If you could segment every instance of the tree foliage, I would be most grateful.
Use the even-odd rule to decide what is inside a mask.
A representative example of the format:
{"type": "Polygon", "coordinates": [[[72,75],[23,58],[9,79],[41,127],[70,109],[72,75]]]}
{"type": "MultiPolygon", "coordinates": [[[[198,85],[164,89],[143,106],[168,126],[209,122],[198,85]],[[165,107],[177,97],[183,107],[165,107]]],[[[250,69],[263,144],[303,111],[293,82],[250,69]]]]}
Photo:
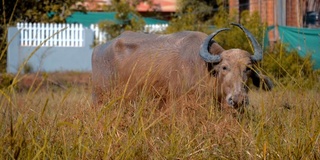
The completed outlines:
{"type": "Polygon", "coordinates": [[[208,28],[208,22],[201,22],[200,18],[199,20],[196,14],[193,14],[193,8],[188,8],[186,13],[183,13],[183,16],[178,16],[170,21],[170,25],[168,27],[166,31],[168,33],[172,33],[185,30],[195,31],[199,31],[208,32],[206,31],[208,28]]]}
{"type": "MultiPolygon", "coordinates": [[[[234,15],[229,15],[229,11],[227,6],[226,1],[222,0],[210,1],[210,2],[203,0],[187,0],[179,2],[179,9],[176,16],[170,21],[170,25],[167,30],[167,33],[177,32],[178,31],[189,30],[200,31],[208,33],[208,34],[219,28],[228,28],[233,27],[229,24],[233,22],[240,23],[246,27],[258,40],[262,44],[266,25],[262,23],[259,14],[256,12],[250,14],[249,11],[243,11],[239,19],[234,15]]],[[[235,48],[240,48],[245,50],[252,51],[252,48],[245,35],[239,28],[235,28],[229,31],[220,33],[215,39],[226,49],[235,48]]]]}
{"type": "Polygon", "coordinates": [[[190,30],[208,32],[208,31],[210,24],[210,20],[214,13],[214,8],[218,6],[216,1],[196,0],[181,0],[179,1],[178,2],[178,9],[174,17],[170,22],[170,24],[167,30],[167,33],[171,33],[179,31],[188,30],[190,30]]]}
{"type": "Polygon", "coordinates": [[[113,11],[117,13],[116,14],[115,17],[116,21],[104,21],[99,23],[99,28],[108,33],[110,37],[106,37],[109,39],[115,38],[116,37],[126,30],[137,31],[142,31],[145,24],[145,23],[143,19],[139,13],[135,10],[135,6],[144,0],[141,0],[131,1],[131,3],[127,3],[129,2],[125,0],[112,0],[112,5],[105,10],[109,11],[113,11]]]}
{"type": "Polygon", "coordinates": [[[0,10],[3,15],[1,16],[0,20],[6,24],[13,24],[17,21],[32,22],[64,22],[67,17],[71,15],[73,10],[79,10],[84,11],[85,9],[83,7],[75,5],[77,2],[81,2],[84,0],[27,0],[4,0],[0,5],[0,10]]]}
{"type": "MultiPolygon", "coordinates": [[[[236,27],[233,27],[229,24],[233,22],[238,23],[235,17],[227,17],[228,15],[224,13],[226,11],[222,11],[224,12],[215,15],[214,20],[216,28],[228,28],[232,27],[232,30],[220,34],[215,38],[218,42],[221,45],[226,49],[236,48],[240,48],[244,50],[251,51],[253,54],[253,49],[251,45],[251,44],[246,36],[243,31],[236,27]]],[[[241,24],[251,32],[261,45],[262,43],[263,45],[263,40],[265,33],[266,28],[266,24],[262,23],[259,14],[256,12],[250,14],[249,11],[243,11],[241,14],[240,22],[239,23],[241,24]]]]}

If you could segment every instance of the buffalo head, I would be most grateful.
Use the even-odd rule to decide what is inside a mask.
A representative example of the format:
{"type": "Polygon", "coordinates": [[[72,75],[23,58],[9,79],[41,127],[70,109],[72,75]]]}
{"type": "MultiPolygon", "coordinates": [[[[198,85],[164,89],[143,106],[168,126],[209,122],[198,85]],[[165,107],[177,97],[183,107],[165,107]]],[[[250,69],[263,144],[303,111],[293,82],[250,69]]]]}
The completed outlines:
{"type": "Polygon", "coordinates": [[[250,41],[254,49],[253,55],[246,51],[239,49],[235,49],[225,50],[213,39],[220,31],[230,30],[227,28],[220,29],[208,36],[204,41],[201,46],[200,51],[200,55],[203,60],[207,63],[208,68],[212,75],[216,78],[216,82],[217,96],[220,102],[224,106],[230,106],[236,108],[243,106],[249,103],[248,96],[248,89],[247,84],[248,78],[252,78],[253,84],[258,87],[260,86],[260,82],[264,82],[262,88],[267,90],[271,89],[273,85],[270,79],[265,76],[260,74],[255,68],[257,62],[261,61],[263,57],[262,48],[252,34],[245,28],[241,25],[232,23],[232,25],[239,27],[243,31],[250,41]]]}

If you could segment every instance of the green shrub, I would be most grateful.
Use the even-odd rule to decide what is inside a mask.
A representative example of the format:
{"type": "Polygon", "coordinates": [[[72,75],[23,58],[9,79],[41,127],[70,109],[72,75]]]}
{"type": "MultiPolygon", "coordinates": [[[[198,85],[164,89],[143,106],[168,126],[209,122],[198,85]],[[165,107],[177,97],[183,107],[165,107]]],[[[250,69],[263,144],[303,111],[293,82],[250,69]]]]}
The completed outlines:
{"type": "MultiPolygon", "coordinates": [[[[253,49],[251,46],[251,44],[243,31],[238,28],[234,27],[229,31],[223,32],[220,34],[215,38],[220,45],[225,49],[238,48],[245,50],[246,50],[253,53],[253,49]]],[[[266,27],[266,24],[261,23],[261,20],[259,15],[257,11],[251,14],[247,11],[243,11],[241,14],[240,24],[241,24],[253,34],[260,44],[262,44],[266,27]]],[[[222,13],[217,14],[214,18],[215,25],[217,29],[220,28],[229,28],[233,26],[229,24],[233,22],[237,23],[235,17],[226,18],[227,15],[227,17],[229,16],[222,11],[220,12],[222,13]]]]}
{"type": "MultiPolygon", "coordinates": [[[[313,63],[310,55],[305,57],[301,57],[296,50],[287,51],[287,45],[278,43],[280,44],[275,44],[273,48],[266,51],[264,58],[262,61],[261,70],[266,74],[273,78],[275,85],[285,87],[290,86],[302,88],[309,88],[313,87],[320,86],[318,82],[319,76],[319,71],[313,71],[313,63]]],[[[253,53],[253,49],[250,42],[245,35],[241,30],[237,28],[233,28],[232,30],[219,34],[215,39],[222,47],[226,49],[237,48],[243,49],[253,53]]],[[[247,11],[242,11],[240,18],[240,23],[252,33],[260,44],[264,44],[263,42],[267,27],[267,25],[262,23],[259,15],[257,12],[251,13],[247,11]]],[[[236,22],[236,18],[229,16],[223,8],[215,16],[213,20],[217,29],[220,28],[230,28],[230,22],[236,22]]],[[[264,50],[266,48],[263,46],[264,50]]]]}
{"type": "Polygon", "coordinates": [[[273,49],[265,53],[264,59],[262,64],[262,68],[268,73],[272,74],[273,77],[283,85],[287,86],[288,85],[301,87],[305,88],[305,87],[309,88],[314,86],[317,81],[318,76],[319,72],[313,70],[313,63],[310,54],[305,57],[301,57],[296,50],[287,50],[287,44],[278,43],[274,45],[273,49]]]}
{"type": "Polygon", "coordinates": [[[7,74],[0,74],[0,89],[6,88],[11,85],[14,78],[13,75],[7,74]]]}

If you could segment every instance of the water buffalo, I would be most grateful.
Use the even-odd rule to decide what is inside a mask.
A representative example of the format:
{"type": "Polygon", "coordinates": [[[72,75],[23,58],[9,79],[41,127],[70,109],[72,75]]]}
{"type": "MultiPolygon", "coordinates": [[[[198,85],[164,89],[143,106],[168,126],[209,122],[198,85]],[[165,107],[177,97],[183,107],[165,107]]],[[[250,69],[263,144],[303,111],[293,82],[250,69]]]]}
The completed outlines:
{"type": "Polygon", "coordinates": [[[252,78],[253,84],[259,86],[264,82],[265,89],[272,89],[272,83],[268,77],[259,73],[255,69],[257,62],[261,61],[263,57],[262,49],[252,34],[245,28],[241,24],[231,24],[241,29],[246,35],[250,41],[254,49],[252,56],[249,52],[239,49],[235,49],[225,50],[212,38],[222,31],[229,30],[226,28],[220,29],[208,36],[204,32],[186,31],[164,35],[148,34],[126,31],[116,38],[104,44],[95,47],[92,57],[92,66],[93,102],[96,104],[102,103],[104,99],[104,95],[111,91],[111,89],[120,84],[129,86],[130,89],[135,88],[139,90],[143,86],[148,86],[153,90],[159,94],[180,95],[186,91],[197,85],[204,85],[207,83],[213,83],[212,88],[216,94],[215,95],[222,106],[228,106],[236,108],[248,104],[248,89],[246,85],[248,78],[252,78]]]}

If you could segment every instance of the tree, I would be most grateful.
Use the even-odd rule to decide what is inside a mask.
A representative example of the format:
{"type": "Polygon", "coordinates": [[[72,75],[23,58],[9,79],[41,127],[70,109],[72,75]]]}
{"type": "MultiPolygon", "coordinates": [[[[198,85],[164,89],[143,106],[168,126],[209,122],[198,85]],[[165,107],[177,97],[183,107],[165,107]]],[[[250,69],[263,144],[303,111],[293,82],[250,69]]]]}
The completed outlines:
{"type": "Polygon", "coordinates": [[[129,4],[127,0],[112,0],[112,5],[107,8],[106,10],[108,11],[112,11],[116,12],[116,17],[115,17],[117,21],[104,21],[99,23],[99,28],[104,31],[108,33],[110,37],[107,38],[111,39],[114,38],[121,34],[122,32],[126,30],[137,31],[142,31],[145,24],[145,23],[141,16],[135,9],[135,7],[143,0],[130,1],[130,3],[129,4]]]}
{"type": "MultiPolygon", "coordinates": [[[[251,51],[253,52],[251,45],[243,31],[235,27],[230,30],[231,31],[224,32],[220,35],[215,38],[219,44],[220,44],[226,49],[236,48],[240,48],[244,50],[251,51]]],[[[267,24],[261,23],[261,21],[260,17],[258,13],[258,12],[251,13],[247,10],[242,12],[240,17],[240,21],[239,23],[241,24],[253,34],[260,44],[263,44],[263,40],[265,33],[267,24]]],[[[215,15],[214,19],[216,23],[215,24],[217,28],[228,28],[233,27],[229,24],[236,21],[236,17],[231,17],[225,18],[225,15],[222,13],[215,15]]]]}
{"type": "Polygon", "coordinates": [[[80,2],[84,0],[3,0],[0,4],[0,13],[2,14],[0,17],[0,33],[3,37],[0,37],[0,47],[2,51],[0,54],[0,72],[5,72],[6,64],[6,49],[7,41],[6,37],[7,27],[10,26],[15,25],[16,22],[65,22],[66,18],[71,15],[73,10],[79,10],[84,11],[84,8],[80,6],[79,7],[75,6],[76,2],[80,2]]]}
{"type": "Polygon", "coordinates": [[[82,2],[84,0],[2,0],[2,2],[0,5],[0,12],[4,15],[0,17],[1,22],[5,24],[11,23],[12,24],[17,21],[32,22],[64,22],[67,17],[71,15],[73,10],[79,10],[83,11],[85,10],[82,6],[74,5],[78,2],[82,2]]]}
{"type": "Polygon", "coordinates": [[[170,24],[167,30],[168,34],[169,33],[185,30],[194,30],[199,31],[208,32],[211,20],[215,12],[215,8],[219,7],[218,6],[217,0],[211,1],[213,0],[180,0],[178,3],[178,10],[175,16],[170,22],[170,24]]]}
{"type": "MultiPolygon", "coordinates": [[[[252,32],[261,45],[262,44],[262,40],[265,33],[266,25],[261,23],[260,15],[257,12],[253,13],[246,11],[242,12],[239,21],[235,14],[230,15],[227,6],[228,5],[226,0],[217,0],[213,1],[199,0],[185,0],[179,2],[179,9],[175,17],[170,22],[167,32],[170,33],[185,30],[189,30],[200,31],[208,33],[208,34],[219,28],[228,28],[233,27],[229,24],[232,22],[239,22],[252,32]]],[[[243,43],[248,42],[246,37],[242,31],[237,28],[231,30],[226,32],[223,32],[216,36],[215,39],[222,47],[226,49],[235,48],[239,48],[250,51],[252,50],[250,43],[243,43]]]]}

